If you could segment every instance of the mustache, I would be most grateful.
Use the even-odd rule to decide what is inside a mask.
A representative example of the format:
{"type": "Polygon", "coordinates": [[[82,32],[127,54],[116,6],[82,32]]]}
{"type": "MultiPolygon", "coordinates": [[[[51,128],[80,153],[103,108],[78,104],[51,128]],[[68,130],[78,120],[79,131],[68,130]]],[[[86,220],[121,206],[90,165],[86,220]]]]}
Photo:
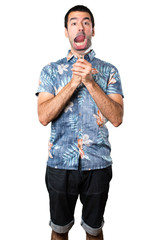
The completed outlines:
{"type": "Polygon", "coordinates": [[[75,38],[75,40],[78,36],[82,36],[86,37],[85,33],[83,32],[79,32],[79,34],[78,32],[75,38]]]}
{"type": "Polygon", "coordinates": [[[83,32],[78,32],[76,36],[77,37],[81,35],[85,36],[85,33],[83,32]]]}

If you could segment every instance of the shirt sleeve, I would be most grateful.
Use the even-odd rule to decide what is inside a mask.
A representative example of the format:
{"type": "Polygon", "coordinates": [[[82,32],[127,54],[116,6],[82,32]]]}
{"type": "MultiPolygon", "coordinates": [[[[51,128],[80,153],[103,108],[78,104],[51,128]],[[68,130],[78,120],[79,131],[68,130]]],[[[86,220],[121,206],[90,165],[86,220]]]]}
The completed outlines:
{"type": "Polygon", "coordinates": [[[42,70],[40,75],[39,84],[36,94],[37,97],[39,93],[42,92],[47,92],[52,94],[55,95],[55,90],[53,84],[53,74],[52,67],[50,65],[46,65],[48,66],[45,66],[42,70]]]}
{"type": "Polygon", "coordinates": [[[109,80],[108,78],[107,91],[107,95],[112,94],[119,94],[123,96],[121,97],[124,97],[122,88],[121,79],[118,71],[116,67],[112,66],[110,73],[109,80]]]}

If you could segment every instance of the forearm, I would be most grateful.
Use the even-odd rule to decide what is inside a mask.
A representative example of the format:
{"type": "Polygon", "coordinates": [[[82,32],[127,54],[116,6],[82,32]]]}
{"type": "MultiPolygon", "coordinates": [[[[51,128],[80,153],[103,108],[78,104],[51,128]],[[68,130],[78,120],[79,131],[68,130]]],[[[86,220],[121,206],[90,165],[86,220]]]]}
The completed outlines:
{"type": "Polygon", "coordinates": [[[38,111],[39,119],[42,124],[46,126],[47,124],[57,118],[59,115],[63,110],[73,94],[78,85],[78,84],[71,80],[57,95],[41,103],[38,107],[38,111]]]}
{"type": "Polygon", "coordinates": [[[104,92],[97,83],[93,80],[89,81],[84,83],[90,94],[94,100],[104,117],[108,119],[113,125],[117,127],[118,126],[122,123],[123,115],[123,106],[120,104],[116,102],[106,95],[104,92]]]}

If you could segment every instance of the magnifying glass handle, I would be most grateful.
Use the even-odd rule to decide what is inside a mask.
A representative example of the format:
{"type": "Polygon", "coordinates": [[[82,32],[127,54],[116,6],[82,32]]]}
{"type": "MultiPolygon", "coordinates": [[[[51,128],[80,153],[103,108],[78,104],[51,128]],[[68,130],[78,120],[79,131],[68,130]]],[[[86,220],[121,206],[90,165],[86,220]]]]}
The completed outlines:
{"type": "Polygon", "coordinates": [[[84,55],[80,55],[80,59],[84,59],[84,55]]]}

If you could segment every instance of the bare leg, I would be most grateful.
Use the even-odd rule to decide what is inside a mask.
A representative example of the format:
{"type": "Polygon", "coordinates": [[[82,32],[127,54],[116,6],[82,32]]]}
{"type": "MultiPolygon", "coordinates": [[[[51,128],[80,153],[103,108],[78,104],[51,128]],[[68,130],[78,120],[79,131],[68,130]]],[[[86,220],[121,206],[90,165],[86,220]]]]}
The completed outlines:
{"type": "Polygon", "coordinates": [[[97,236],[93,236],[87,233],[86,234],[87,238],[86,236],[86,240],[103,240],[103,233],[101,230],[101,233],[97,236]]]}
{"type": "Polygon", "coordinates": [[[68,233],[60,234],[53,231],[52,232],[51,240],[68,240],[68,233]]]}

